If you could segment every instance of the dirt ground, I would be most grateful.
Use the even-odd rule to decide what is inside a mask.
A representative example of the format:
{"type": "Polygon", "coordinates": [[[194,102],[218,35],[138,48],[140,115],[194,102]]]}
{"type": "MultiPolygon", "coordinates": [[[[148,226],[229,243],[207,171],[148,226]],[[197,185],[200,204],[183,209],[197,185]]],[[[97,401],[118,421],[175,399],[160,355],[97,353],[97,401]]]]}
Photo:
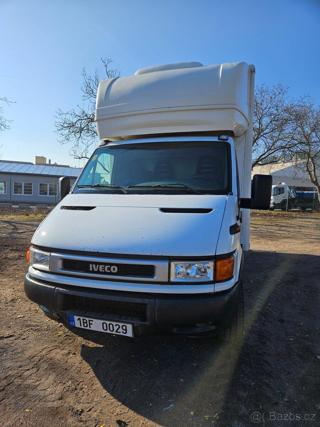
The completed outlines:
{"type": "Polygon", "coordinates": [[[0,218],[0,420],[1,426],[143,426],[148,425],[237,427],[255,425],[285,426],[292,425],[320,425],[320,291],[320,215],[315,213],[297,213],[267,212],[253,215],[252,228],[252,249],[247,256],[244,273],[246,332],[242,344],[232,347],[214,340],[192,339],[177,337],[146,337],[133,340],[111,336],[104,347],[83,340],[43,315],[40,309],[26,298],[23,291],[23,278],[26,267],[23,254],[37,223],[30,218],[0,218]]]}

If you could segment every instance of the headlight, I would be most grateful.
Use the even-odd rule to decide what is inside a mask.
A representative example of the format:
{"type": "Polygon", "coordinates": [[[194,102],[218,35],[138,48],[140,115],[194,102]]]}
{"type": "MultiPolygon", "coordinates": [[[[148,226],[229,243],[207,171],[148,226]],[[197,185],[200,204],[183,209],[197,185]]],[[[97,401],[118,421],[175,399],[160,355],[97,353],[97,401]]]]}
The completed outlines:
{"type": "Polygon", "coordinates": [[[30,265],[36,268],[47,270],[49,270],[50,253],[45,252],[31,247],[30,250],[30,265]]]}
{"type": "Polygon", "coordinates": [[[193,282],[197,281],[202,282],[211,281],[213,280],[214,262],[212,261],[199,261],[195,262],[171,262],[171,281],[180,282],[193,282]]]}

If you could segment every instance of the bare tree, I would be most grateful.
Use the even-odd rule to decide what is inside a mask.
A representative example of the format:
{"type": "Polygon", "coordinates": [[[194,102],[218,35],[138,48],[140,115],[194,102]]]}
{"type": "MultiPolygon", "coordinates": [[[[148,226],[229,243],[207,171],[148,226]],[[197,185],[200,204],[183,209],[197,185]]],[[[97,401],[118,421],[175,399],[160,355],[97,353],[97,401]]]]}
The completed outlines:
{"type": "MultiPolygon", "coordinates": [[[[288,113],[287,108],[288,104],[286,100],[287,96],[287,91],[281,84],[270,88],[263,86],[258,87],[255,95],[254,118],[253,161],[253,165],[271,163],[278,161],[281,155],[291,142],[290,135],[290,124],[291,117],[288,113]]],[[[99,82],[101,79],[97,72],[90,76],[85,69],[82,72],[83,81],[81,89],[83,103],[68,111],[58,110],[56,116],[56,129],[59,136],[59,142],[63,144],[71,144],[71,153],[75,159],[87,158],[92,150],[92,146],[97,143],[96,126],[94,120],[95,99],[99,82]]],[[[119,71],[111,67],[112,61],[110,58],[106,59],[101,58],[104,72],[103,78],[114,78],[119,76],[119,71]]]]}
{"type": "MultiPolygon", "coordinates": [[[[2,109],[0,106],[0,131],[2,131],[6,130],[10,128],[9,120],[6,119],[2,114],[2,109]]],[[[1,97],[0,100],[1,103],[10,104],[10,101],[5,97],[1,97]]]]}
{"type": "Polygon", "coordinates": [[[298,167],[302,167],[307,172],[311,182],[317,188],[319,199],[320,197],[320,107],[314,105],[310,99],[303,99],[292,105],[291,104],[290,113],[293,121],[295,125],[293,135],[295,142],[293,146],[288,149],[292,159],[294,159],[298,167]]]}
{"type": "Polygon", "coordinates": [[[253,119],[253,166],[261,164],[266,164],[275,163],[285,156],[288,149],[296,143],[292,138],[292,118],[289,106],[287,89],[281,85],[277,85],[270,88],[263,85],[256,88],[253,119]]]}
{"type": "Polygon", "coordinates": [[[56,114],[56,123],[55,121],[56,130],[59,136],[59,142],[62,144],[71,144],[71,153],[75,159],[81,159],[88,158],[93,145],[97,143],[97,138],[96,127],[94,119],[95,100],[99,82],[102,78],[114,78],[119,76],[119,71],[111,66],[112,62],[110,58],[105,59],[101,57],[101,61],[103,68],[104,74],[101,78],[96,71],[93,75],[88,74],[84,68],[82,72],[83,81],[81,89],[83,103],[68,111],[58,110],[56,114]]]}

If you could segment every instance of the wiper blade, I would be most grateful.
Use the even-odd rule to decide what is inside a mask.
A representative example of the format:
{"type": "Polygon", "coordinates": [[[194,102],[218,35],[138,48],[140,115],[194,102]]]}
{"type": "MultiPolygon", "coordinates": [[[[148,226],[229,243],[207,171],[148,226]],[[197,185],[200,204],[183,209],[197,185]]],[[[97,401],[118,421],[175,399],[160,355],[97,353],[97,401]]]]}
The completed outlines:
{"type": "Polygon", "coordinates": [[[101,188],[105,190],[116,190],[120,191],[124,193],[127,193],[126,189],[124,187],[112,185],[106,184],[100,184],[96,183],[98,184],[89,184],[77,185],[77,188],[101,188]]]}
{"type": "Polygon", "coordinates": [[[141,185],[130,185],[126,188],[130,189],[135,188],[140,189],[138,188],[144,189],[142,188],[159,189],[182,189],[187,191],[193,193],[199,194],[201,192],[195,188],[194,188],[182,183],[170,183],[166,184],[161,184],[141,185]]]}

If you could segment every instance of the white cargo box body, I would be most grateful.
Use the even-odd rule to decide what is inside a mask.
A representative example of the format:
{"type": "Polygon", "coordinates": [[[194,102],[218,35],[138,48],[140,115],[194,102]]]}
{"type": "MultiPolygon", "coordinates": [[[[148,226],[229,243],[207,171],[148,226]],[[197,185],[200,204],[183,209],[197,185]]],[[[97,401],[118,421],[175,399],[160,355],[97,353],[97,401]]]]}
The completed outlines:
{"type": "MultiPolygon", "coordinates": [[[[244,62],[223,64],[204,66],[199,63],[185,63],[173,64],[139,70],[132,76],[105,80],[100,83],[97,94],[96,113],[97,129],[100,140],[118,140],[133,138],[139,136],[148,136],[165,134],[206,133],[216,132],[220,133],[229,132],[233,134],[239,168],[240,197],[251,198],[252,123],[254,76],[254,67],[244,62]]],[[[241,243],[244,249],[248,250],[250,245],[249,227],[250,221],[250,213],[249,209],[242,209],[241,243]]]]}
{"type": "Polygon", "coordinates": [[[232,132],[234,136],[241,136],[248,130],[250,122],[252,75],[253,67],[243,62],[205,66],[198,63],[176,64],[169,66],[157,67],[138,71],[135,75],[131,76],[105,80],[100,83],[98,91],[96,109],[96,116],[98,135],[101,140],[113,140],[126,139],[134,136],[177,133],[225,131],[232,132]]]}

